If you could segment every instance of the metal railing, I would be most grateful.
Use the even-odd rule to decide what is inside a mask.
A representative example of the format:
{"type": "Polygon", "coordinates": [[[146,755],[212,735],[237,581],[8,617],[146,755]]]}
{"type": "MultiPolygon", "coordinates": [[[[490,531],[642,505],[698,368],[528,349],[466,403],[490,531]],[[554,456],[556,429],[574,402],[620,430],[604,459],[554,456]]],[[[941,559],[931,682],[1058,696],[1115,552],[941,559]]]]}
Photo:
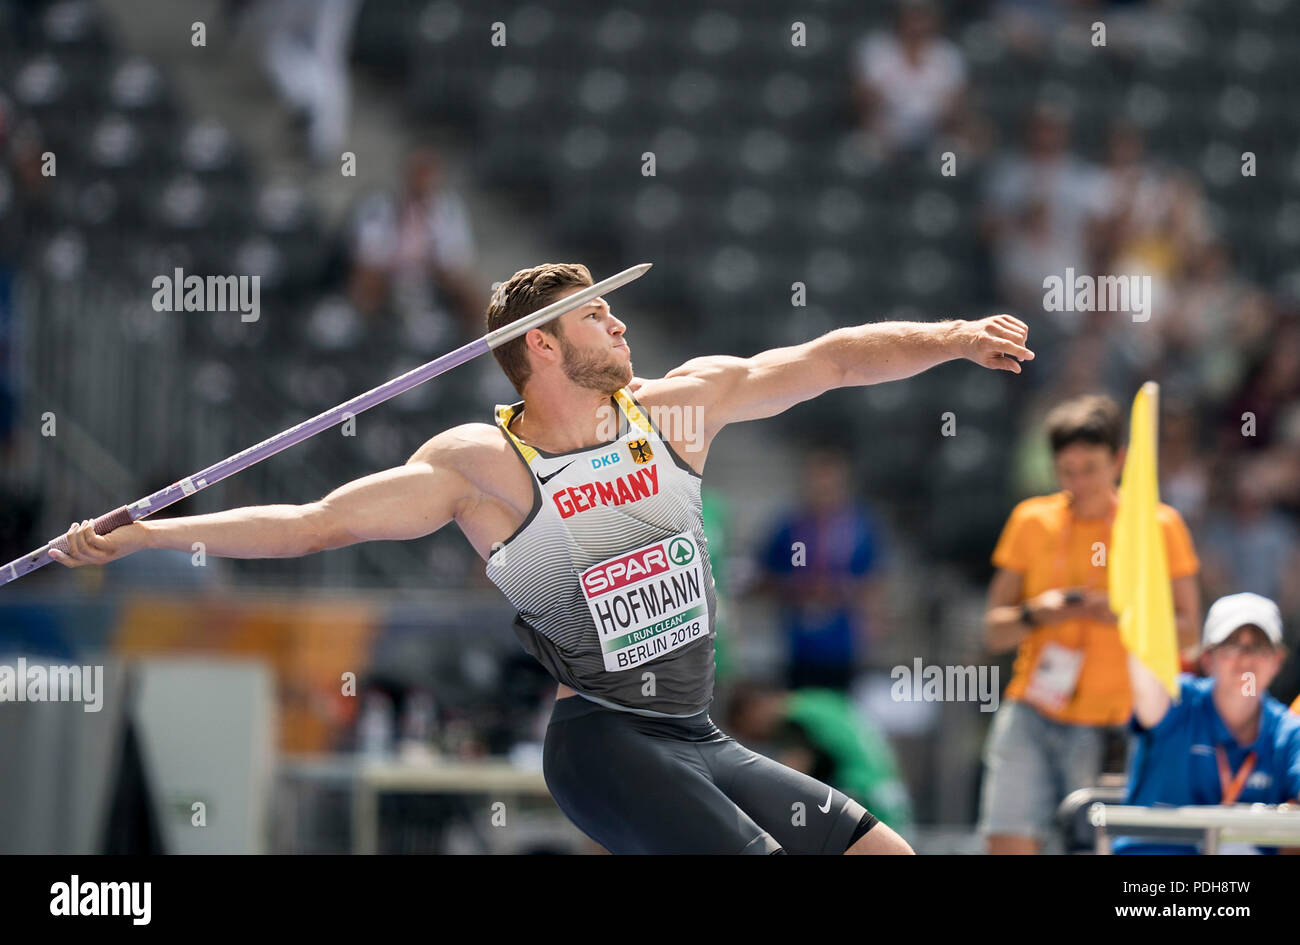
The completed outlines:
{"type": "MultiPolygon", "coordinates": [[[[155,312],[140,294],[111,283],[94,283],[87,279],[65,282],[31,274],[20,279],[18,293],[19,461],[4,471],[5,479],[37,487],[46,499],[38,533],[47,539],[65,530],[69,521],[99,514],[168,483],[141,483],[146,471],[173,470],[178,476],[199,470],[276,432],[284,414],[273,408],[278,399],[266,379],[233,363],[238,379],[229,402],[214,404],[198,394],[191,383],[196,354],[186,344],[183,316],[155,312]],[[43,419],[52,419],[53,436],[42,432],[43,419]]],[[[276,570],[275,583],[400,584],[427,571],[427,557],[415,546],[398,543],[366,543],[349,549],[303,558],[276,570]]],[[[328,462],[266,462],[240,473],[239,494],[262,497],[247,504],[313,502],[349,479],[371,472],[328,462]]],[[[216,511],[220,493],[202,492],[180,514],[216,511]]],[[[257,581],[254,568],[239,568],[245,577],[257,581]]]]}

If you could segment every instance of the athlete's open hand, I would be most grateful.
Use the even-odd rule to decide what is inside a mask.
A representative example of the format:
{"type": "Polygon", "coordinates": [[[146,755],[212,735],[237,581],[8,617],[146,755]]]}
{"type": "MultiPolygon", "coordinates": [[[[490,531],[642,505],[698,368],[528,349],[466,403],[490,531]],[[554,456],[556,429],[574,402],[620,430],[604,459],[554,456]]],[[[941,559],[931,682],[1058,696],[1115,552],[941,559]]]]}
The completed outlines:
{"type": "Polygon", "coordinates": [[[964,322],[959,326],[957,342],[960,356],[977,363],[987,368],[1021,373],[1021,362],[1035,359],[1034,353],[1025,346],[1028,334],[1028,326],[1020,320],[1008,314],[1001,314],[978,320],[964,322]]]}
{"type": "Polygon", "coordinates": [[[93,520],[85,520],[79,524],[74,522],[66,533],[70,552],[65,554],[51,547],[50,554],[53,559],[68,568],[92,564],[101,565],[134,552],[142,547],[142,529],[135,523],[123,526],[106,535],[101,536],[95,533],[93,520]]]}

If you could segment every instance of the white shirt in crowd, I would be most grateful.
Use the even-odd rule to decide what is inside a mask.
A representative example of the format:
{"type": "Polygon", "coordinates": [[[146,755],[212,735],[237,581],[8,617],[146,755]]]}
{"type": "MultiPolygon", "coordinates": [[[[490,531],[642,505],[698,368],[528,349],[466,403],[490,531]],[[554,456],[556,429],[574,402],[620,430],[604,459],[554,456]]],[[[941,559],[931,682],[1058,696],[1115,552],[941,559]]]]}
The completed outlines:
{"type": "Polygon", "coordinates": [[[462,200],[452,191],[442,190],[428,203],[399,205],[389,194],[377,193],[365,199],[357,210],[353,226],[354,259],[365,265],[389,270],[399,274],[419,272],[426,274],[430,266],[459,270],[468,267],[473,259],[473,242],[466,209],[462,200]]]}
{"type": "Polygon", "coordinates": [[[922,141],[932,133],[947,103],[965,87],[967,73],[962,54],[953,42],[936,37],[926,44],[917,63],[913,64],[907,57],[902,45],[893,33],[875,32],[867,36],[860,45],[858,55],[858,73],[860,78],[880,99],[880,132],[889,144],[896,146],[911,146],[922,141]]]}

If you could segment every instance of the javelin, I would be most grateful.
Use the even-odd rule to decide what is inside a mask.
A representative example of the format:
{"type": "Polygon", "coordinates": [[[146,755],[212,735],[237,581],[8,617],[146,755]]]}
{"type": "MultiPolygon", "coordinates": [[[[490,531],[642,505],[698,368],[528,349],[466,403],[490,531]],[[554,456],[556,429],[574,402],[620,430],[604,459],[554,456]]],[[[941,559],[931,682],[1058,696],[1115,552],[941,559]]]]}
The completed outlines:
{"type": "MultiPolygon", "coordinates": [[[[489,332],[480,338],[385,383],[156,492],[104,515],[93,521],[96,534],[105,535],[122,526],[135,522],[312,436],[474,358],[642,276],[653,264],[642,263],[554,302],[518,320],[489,332]]],[[[63,534],[36,550],[0,567],[0,586],[51,562],[49,551],[53,547],[66,554],[69,550],[67,534],[63,534]]]]}

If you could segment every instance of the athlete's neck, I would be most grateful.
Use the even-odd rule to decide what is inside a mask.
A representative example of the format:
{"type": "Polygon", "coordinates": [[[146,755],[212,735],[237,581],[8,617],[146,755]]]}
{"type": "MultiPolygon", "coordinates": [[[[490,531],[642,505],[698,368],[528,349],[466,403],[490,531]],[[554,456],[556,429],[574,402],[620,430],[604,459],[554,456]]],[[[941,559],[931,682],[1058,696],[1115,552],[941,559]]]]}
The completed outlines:
{"type": "Polygon", "coordinates": [[[511,431],[527,444],[550,453],[562,453],[595,446],[612,438],[617,430],[616,414],[611,413],[611,395],[588,389],[573,388],[565,392],[555,392],[548,396],[529,390],[524,396],[524,407],[518,418],[511,426],[511,431]]]}

